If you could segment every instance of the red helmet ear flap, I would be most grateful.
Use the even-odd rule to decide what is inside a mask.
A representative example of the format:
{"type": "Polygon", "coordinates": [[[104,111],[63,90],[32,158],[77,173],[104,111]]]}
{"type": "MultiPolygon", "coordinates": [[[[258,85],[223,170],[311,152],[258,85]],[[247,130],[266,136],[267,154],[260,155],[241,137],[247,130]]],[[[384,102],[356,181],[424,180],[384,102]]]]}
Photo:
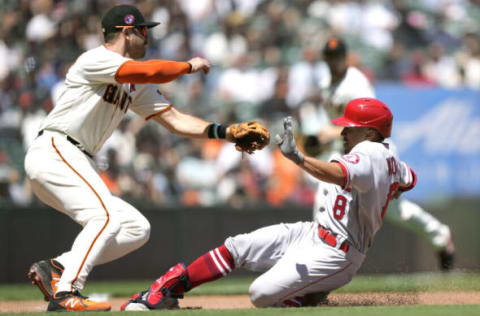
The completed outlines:
{"type": "Polygon", "coordinates": [[[393,116],[389,108],[384,103],[377,99],[373,98],[358,98],[350,101],[347,105],[343,116],[332,120],[333,124],[341,126],[347,126],[370,127],[375,129],[385,138],[390,137],[392,128],[393,116]]]}

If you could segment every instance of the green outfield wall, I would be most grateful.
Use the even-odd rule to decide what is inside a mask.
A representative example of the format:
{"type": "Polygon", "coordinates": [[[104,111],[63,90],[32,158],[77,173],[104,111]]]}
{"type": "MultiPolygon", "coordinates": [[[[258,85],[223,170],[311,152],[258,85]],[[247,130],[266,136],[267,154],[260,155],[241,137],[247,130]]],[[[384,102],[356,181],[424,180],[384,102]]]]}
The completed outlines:
{"type": "MultiPolygon", "coordinates": [[[[189,263],[198,256],[219,245],[229,236],[254,230],[263,226],[284,222],[309,221],[311,214],[310,208],[303,208],[296,206],[277,208],[259,206],[250,207],[246,210],[232,210],[227,207],[201,208],[170,207],[161,209],[156,206],[135,204],[151,222],[152,228],[151,237],[148,243],[140,249],[114,262],[96,267],[89,278],[98,280],[131,279],[153,279],[172,265],[180,261],[189,263]]],[[[25,208],[2,205],[0,212],[0,283],[27,282],[26,273],[31,263],[43,259],[55,256],[69,248],[74,238],[81,228],[66,216],[54,210],[40,206],[25,208]]],[[[360,273],[406,273],[424,271],[438,271],[438,264],[434,249],[424,240],[412,232],[386,222],[378,234],[360,273]]],[[[450,225],[453,231],[457,249],[455,268],[470,271],[480,271],[480,200],[455,200],[427,206],[429,210],[437,217],[450,225]]]]}

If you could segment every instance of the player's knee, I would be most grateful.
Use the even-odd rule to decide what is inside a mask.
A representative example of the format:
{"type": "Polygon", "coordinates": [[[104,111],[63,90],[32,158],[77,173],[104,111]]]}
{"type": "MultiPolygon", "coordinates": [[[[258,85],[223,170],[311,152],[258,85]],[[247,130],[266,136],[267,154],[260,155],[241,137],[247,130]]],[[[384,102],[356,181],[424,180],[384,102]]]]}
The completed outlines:
{"type": "Polygon", "coordinates": [[[132,222],[129,223],[128,227],[125,227],[125,232],[130,240],[130,242],[136,245],[136,248],[138,248],[145,244],[149,240],[150,236],[151,227],[149,222],[145,217],[141,216],[141,217],[132,218],[132,222]]]}
{"type": "Polygon", "coordinates": [[[142,217],[143,218],[138,219],[138,223],[137,230],[136,234],[137,234],[139,239],[141,240],[142,244],[146,243],[149,239],[150,238],[151,226],[149,222],[146,218],[142,217]]]}
{"type": "Polygon", "coordinates": [[[121,227],[121,222],[115,217],[109,217],[111,218],[106,218],[107,224],[106,229],[114,235],[115,235],[120,231],[121,227]]]}
{"type": "Polygon", "coordinates": [[[255,307],[269,307],[274,305],[275,304],[275,300],[271,294],[266,292],[265,290],[265,286],[262,286],[261,282],[258,282],[254,281],[251,285],[249,289],[249,293],[250,299],[252,303],[255,307]]]}

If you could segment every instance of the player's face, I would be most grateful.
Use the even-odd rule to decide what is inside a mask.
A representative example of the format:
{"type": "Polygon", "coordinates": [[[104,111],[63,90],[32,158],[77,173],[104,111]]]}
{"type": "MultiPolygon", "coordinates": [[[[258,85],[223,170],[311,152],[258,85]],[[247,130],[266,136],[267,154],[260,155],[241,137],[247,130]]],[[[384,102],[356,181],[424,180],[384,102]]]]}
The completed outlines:
{"type": "Polygon", "coordinates": [[[327,64],[332,74],[337,76],[342,75],[345,71],[347,66],[346,65],[346,60],[345,56],[340,55],[338,56],[331,56],[325,57],[325,61],[327,64]]]}
{"type": "Polygon", "coordinates": [[[343,140],[344,151],[345,153],[349,153],[355,145],[367,139],[368,139],[367,132],[368,129],[364,127],[344,127],[344,128],[341,133],[343,140]]]}
{"type": "Polygon", "coordinates": [[[139,27],[130,29],[128,44],[128,48],[127,49],[129,57],[135,59],[139,59],[144,57],[146,53],[146,49],[148,42],[147,27],[139,27]]]}

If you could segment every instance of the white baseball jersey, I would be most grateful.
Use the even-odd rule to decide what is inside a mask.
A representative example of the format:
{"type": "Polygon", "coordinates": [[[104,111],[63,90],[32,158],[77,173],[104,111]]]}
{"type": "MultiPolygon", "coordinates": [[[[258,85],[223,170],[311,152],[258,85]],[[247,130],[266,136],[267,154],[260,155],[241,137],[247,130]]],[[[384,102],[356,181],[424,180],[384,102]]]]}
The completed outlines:
{"type": "Polygon", "coordinates": [[[325,198],[323,209],[318,214],[316,218],[319,224],[327,228],[337,235],[337,239],[340,243],[347,239],[360,252],[365,253],[371,247],[375,233],[380,229],[387,208],[391,198],[398,188],[411,186],[414,179],[410,169],[405,163],[400,161],[394,152],[390,150],[388,144],[364,141],[355,146],[348,154],[331,159],[340,164],[344,172],[346,184],[344,188],[333,184],[327,184],[323,186],[325,198]]]}
{"type": "Polygon", "coordinates": [[[115,75],[119,67],[129,59],[107,49],[103,45],[86,52],[79,56],[66,75],[65,86],[58,99],[55,107],[50,113],[42,125],[41,129],[58,131],[70,136],[81,144],[88,153],[95,155],[120,123],[126,112],[130,109],[146,119],[170,105],[157,89],[155,85],[147,84],[121,84],[115,81],[115,75]]]}
{"type": "Polygon", "coordinates": [[[319,84],[322,97],[324,101],[324,105],[327,109],[327,111],[331,118],[337,117],[343,114],[345,105],[351,100],[362,97],[369,97],[374,98],[375,96],[374,91],[367,77],[358,69],[354,67],[348,67],[345,75],[339,82],[333,85],[331,83],[331,75],[328,71],[321,78],[319,84]]]}
{"type": "Polygon", "coordinates": [[[169,102],[158,92],[156,85],[148,84],[143,85],[121,84],[114,79],[119,67],[129,59],[100,46],[81,55],[68,71],[63,89],[53,109],[42,124],[43,133],[37,137],[30,147],[25,158],[25,170],[36,196],[46,204],[69,216],[84,228],[76,238],[72,248],[55,258],[65,267],[60,280],[57,284],[57,291],[70,291],[83,288],[88,275],[95,265],[113,261],[142,246],[149,239],[150,225],[147,219],[135,208],[119,198],[113,196],[95,169],[93,162],[83,151],[92,155],[98,152],[104,143],[111,135],[129,109],[147,119],[170,106],[169,102]],[[80,144],[75,144],[71,137],[80,144]]]}
{"type": "MultiPolygon", "coordinates": [[[[310,115],[304,119],[305,126],[302,125],[302,133],[311,135],[316,134],[323,130],[332,126],[331,119],[343,115],[344,109],[347,103],[353,99],[363,97],[375,97],[374,90],[367,77],[361,71],[354,67],[348,67],[344,77],[337,83],[332,86],[331,79],[331,74],[327,66],[325,67],[320,76],[318,84],[323,101],[321,106],[316,109],[316,115],[310,115]]],[[[341,151],[342,145],[340,141],[334,143],[332,150],[341,151]]]]}

